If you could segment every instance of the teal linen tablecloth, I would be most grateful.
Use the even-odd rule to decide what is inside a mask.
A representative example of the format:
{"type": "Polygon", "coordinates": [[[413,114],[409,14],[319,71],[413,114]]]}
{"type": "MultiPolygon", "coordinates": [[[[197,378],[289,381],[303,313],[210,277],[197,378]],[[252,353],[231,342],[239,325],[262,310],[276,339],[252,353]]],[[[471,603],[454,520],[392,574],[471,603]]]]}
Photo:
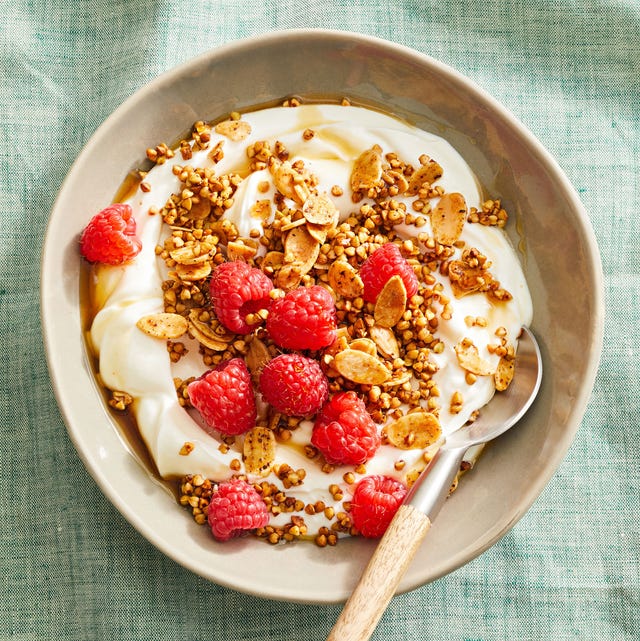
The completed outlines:
{"type": "Polygon", "coordinates": [[[638,170],[640,147],[640,4],[635,0],[478,0],[458,3],[429,0],[324,0],[320,2],[257,0],[30,0],[0,2],[0,333],[4,351],[0,376],[0,639],[113,640],[317,641],[325,638],[339,612],[339,606],[301,606],[249,597],[202,580],[156,551],[108,502],[84,468],[67,435],[49,382],[39,323],[39,256],[50,210],[66,172],[95,129],[125,99],[158,74],[198,54],[232,40],[282,28],[313,27],[344,29],[387,38],[434,56],[472,78],[518,116],[560,162],[586,206],[601,249],[606,287],[607,317],[602,362],[587,413],[567,457],[532,509],[500,542],[476,560],[443,579],[394,599],[374,635],[374,639],[466,641],[597,639],[601,641],[640,640],[640,474],[638,438],[640,418],[640,212],[638,170]]]}

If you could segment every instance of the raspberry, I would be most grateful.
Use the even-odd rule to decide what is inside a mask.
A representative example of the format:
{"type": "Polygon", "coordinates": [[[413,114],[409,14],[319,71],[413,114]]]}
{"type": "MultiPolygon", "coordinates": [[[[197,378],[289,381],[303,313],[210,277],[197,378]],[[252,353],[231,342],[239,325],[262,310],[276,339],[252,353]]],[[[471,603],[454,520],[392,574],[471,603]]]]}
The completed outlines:
{"type": "Polygon", "coordinates": [[[259,323],[248,324],[246,320],[247,315],[269,307],[271,300],[269,294],[273,288],[273,284],[269,277],[260,270],[242,261],[235,261],[220,264],[215,270],[211,278],[210,285],[211,301],[218,320],[228,329],[238,334],[248,335],[259,323]]]}
{"type": "Polygon", "coordinates": [[[266,328],[274,342],[282,348],[300,350],[306,349],[317,350],[332,344],[335,340],[337,335],[337,324],[335,304],[331,294],[324,287],[316,285],[311,287],[300,287],[289,292],[282,298],[274,300],[271,306],[267,320],[266,328]]]}
{"type": "Polygon", "coordinates": [[[265,400],[279,412],[288,416],[309,416],[317,413],[328,398],[328,382],[318,362],[310,358],[297,354],[291,353],[278,356],[267,363],[262,372],[260,379],[259,386],[265,400]]]}
{"type": "Polygon", "coordinates": [[[416,294],[418,290],[418,280],[411,266],[402,255],[397,245],[393,243],[386,243],[374,251],[360,267],[360,276],[364,285],[363,299],[374,304],[381,290],[391,277],[399,275],[404,283],[408,298],[416,294]]]}
{"type": "Polygon", "coordinates": [[[116,203],[105,208],[93,217],[83,231],[80,240],[80,252],[89,262],[97,262],[112,265],[119,265],[133,259],[141,251],[142,247],[141,241],[135,237],[136,225],[131,206],[127,204],[116,203]]]}
{"type": "Polygon", "coordinates": [[[355,392],[350,391],[336,393],[317,415],[312,435],[311,442],[324,456],[326,461],[331,464],[346,464],[359,465],[373,457],[381,442],[376,426],[367,410],[363,401],[359,399],[355,392]]]}
{"type": "Polygon", "coordinates": [[[374,475],[363,478],[357,485],[352,499],[350,513],[353,524],[360,534],[367,538],[377,538],[383,535],[405,497],[407,489],[402,483],[390,477],[379,475],[374,475]]]}
{"type": "Polygon", "coordinates": [[[267,507],[260,495],[253,486],[241,479],[233,479],[219,484],[217,491],[212,495],[208,509],[208,523],[215,538],[220,541],[225,541],[257,528],[264,527],[268,524],[269,518],[267,507]]]}
{"type": "Polygon", "coordinates": [[[225,435],[235,435],[243,433],[254,427],[256,423],[257,411],[250,374],[244,361],[238,357],[224,362],[189,384],[187,388],[190,402],[201,414],[207,425],[206,431],[217,431],[225,435]]]}

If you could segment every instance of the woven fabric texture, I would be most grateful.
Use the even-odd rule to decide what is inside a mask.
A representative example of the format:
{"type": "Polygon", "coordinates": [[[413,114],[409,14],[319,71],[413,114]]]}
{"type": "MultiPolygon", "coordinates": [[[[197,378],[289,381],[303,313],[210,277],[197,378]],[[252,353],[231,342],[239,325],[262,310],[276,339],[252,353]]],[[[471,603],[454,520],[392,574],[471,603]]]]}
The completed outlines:
{"type": "Polygon", "coordinates": [[[106,499],[88,474],[68,437],[49,382],[39,320],[40,251],[51,207],[67,171],[95,129],[124,99],[165,70],[223,43],[277,29],[315,27],[349,30],[393,40],[440,59],[470,77],[510,109],[555,156],[578,191],[589,214],[601,251],[605,277],[607,316],[602,361],[585,418],[561,467],[526,516],[499,542],[480,557],[445,578],[394,599],[375,632],[373,639],[470,641],[594,639],[616,641],[640,640],[640,467],[637,462],[640,415],[640,289],[638,171],[640,145],[640,5],[634,0],[530,0],[466,0],[450,3],[427,0],[278,0],[15,0],[1,5],[0,34],[0,338],[7,348],[0,371],[0,639],[115,640],[317,641],[325,638],[339,612],[339,606],[292,605],[244,595],[203,580],[169,560],[142,538],[106,499]]]}

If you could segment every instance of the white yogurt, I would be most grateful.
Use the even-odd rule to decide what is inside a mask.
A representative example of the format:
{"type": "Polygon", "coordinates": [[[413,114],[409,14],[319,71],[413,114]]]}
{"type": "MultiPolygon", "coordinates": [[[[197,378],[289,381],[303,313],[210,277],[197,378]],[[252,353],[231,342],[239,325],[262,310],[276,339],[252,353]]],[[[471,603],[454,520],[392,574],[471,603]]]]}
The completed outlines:
{"type": "MultiPolygon", "coordinates": [[[[140,316],[163,311],[162,284],[164,267],[153,251],[167,234],[160,216],[148,215],[149,207],[161,209],[172,192],[179,191],[179,179],[171,173],[173,164],[186,164],[179,155],[150,171],[144,181],[151,187],[147,193],[139,189],[127,202],[132,206],[144,250],[125,268],[99,268],[96,273],[96,297],[99,308],[89,335],[99,361],[99,373],[105,385],[114,390],[124,390],[134,398],[133,409],[141,435],[162,477],[180,477],[187,474],[199,474],[219,481],[232,476],[231,459],[241,459],[242,437],[225,454],[219,450],[220,441],[202,430],[193,414],[182,409],[177,400],[172,377],[201,376],[204,367],[193,344],[189,356],[172,365],[164,341],[149,337],[135,326],[140,316]],[[186,441],[195,446],[188,456],[178,454],[186,441]]],[[[344,196],[332,198],[344,218],[360,206],[352,204],[349,183],[354,159],[377,143],[385,153],[394,152],[404,161],[419,167],[418,157],[426,153],[441,165],[445,171],[438,183],[446,190],[462,193],[469,207],[481,207],[481,198],[476,179],[463,159],[446,141],[379,112],[356,107],[332,105],[312,105],[293,108],[271,108],[242,116],[251,126],[250,137],[236,143],[213,132],[209,149],[197,151],[187,163],[195,167],[213,166],[206,154],[221,139],[225,156],[214,168],[218,176],[234,171],[246,175],[248,145],[260,140],[281,141],[289,151],[291,160],[303,159],[306,167],[319,178],[318,192],[330,192],[333,185],[342,186],[344,196]],[[310,140],[303,140],[302,132],[310,127],[316,135],[310,140]]],[[[444,436],[464,424],[472,413],[487,403],[495,392],[492,377],[479,377],[474,385],[467,384],[454,352],[454,345],[466,337],[471,338],[483,358],[496,364],[498,357],[485,351],[488,344],[496,344],[495,328],[506,327],[509,337],[516,338],[521,326],[529,324],[532,314],[531,298],[516,254],[502,230],[466,223],[460,239],[485,254],[492,263],[491,272],[514,297],[510,302],[495,305],[483,294],[474,294],[458,299],[452,295],[448,278],[439,278],[452,301],[453,315],[449,321],[440,320],[436,336],[445,343],[444,353],[431,355],[440,369],[435,376],[443,400],[439,417],[444,436]],[[448,400],[457,389],[463,392],[464,408],[458,415],[450,413],[448,400]],[[468,327],[464,320],[466,315],[486,317],[487,327],[468,327]]],[[[312,422],[307,422],[293,432],[291,442],[278,444],[276,465],[287,462],[293,469],[304,468],[307,474],[303,484],[290,492],[306,502],[322,501],[333,503],[327,488],[334,483],[344,486],[343,474],[351,468],[339,465],[333,473],[326,473],[304,455],[303,448],[310,441],[312,422]]],[[[268,171],[251,173],[238,188],[232,208],[225,214],[245,237],[261,223],[249,215],[252,204],[274,195],[274,186],[265,194],[257,186],[265,180],[273,182],[268,171]]],[[[421,464],[422,450],[400,450],[384,444],[374,458],[366,464],[367,474],[385,474],[405,481],[407,472],[421,464]],[[401,458],[407,465],[399,472],[394,463],[401,458]]],[[[430,231],[428,224],[420,231],[430,231]]]]}

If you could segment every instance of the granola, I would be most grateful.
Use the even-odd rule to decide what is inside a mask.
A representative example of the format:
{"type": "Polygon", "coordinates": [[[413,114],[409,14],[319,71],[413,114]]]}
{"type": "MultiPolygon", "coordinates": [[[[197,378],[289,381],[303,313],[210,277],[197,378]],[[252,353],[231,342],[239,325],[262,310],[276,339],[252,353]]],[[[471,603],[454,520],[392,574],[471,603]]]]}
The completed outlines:
{"type": "Polygon", "coordinates": [[[496,390],[505,390],[511,380],[519,328],[531,319],[531,302],[517,258],[502,230],[508,217],[499,199],[482,199],[470,169],[447,142],[373,110],[347,105],[301,105],[294,99],[284,107],[228,116],[216,123],[195,122],[190,138],[172,148],[163,142],[146,153],[154,165],[131,198],[144,246],[153,246],[113,285],[107,267],[96,270],[97,287],[104,292],[90,332],[102,382],[112,391],[112,407],[132,413],[161,477],[179,480],[180,503],[191,510],[197,523],[204,523],[208,502],[217,482],[238,474],[253,482],[272,514],[271,523],[256,534],[272,543],[310,537],[320,546],[335,545],[340,536],[354,533],[349,518],[349,502],[356,481],[367,474],[386,474],[410,486],[447,434],[472,419],[496,390]],[[238,356],[246,362],[255,385],[265,364],[280,352],[263,328],[269,309],[253,309],[246,321],[258,328],[245,337],[224,329],[208,304],[208,280],[218,264],[240,259],[263,271],[274,282],[273,298],[300,286],[321,285],[334,297],[339,327],[335,343],[310,355],[322,365],[332,391],[353,390],[363,399],[383,438],[379,453],[364,466],[330,466],[310,443],[312,420],[283,416],[259,400],[256,426],[243,436],[216,438],[201,429],[198,415],[191,409],[185,385],[205,369],[238,356]],[[419,291],[410,297],[398,275],[389,279],[374,304],[364,301],[359,266],[384,243],[395,243],[418,277],[419,291]]]}

